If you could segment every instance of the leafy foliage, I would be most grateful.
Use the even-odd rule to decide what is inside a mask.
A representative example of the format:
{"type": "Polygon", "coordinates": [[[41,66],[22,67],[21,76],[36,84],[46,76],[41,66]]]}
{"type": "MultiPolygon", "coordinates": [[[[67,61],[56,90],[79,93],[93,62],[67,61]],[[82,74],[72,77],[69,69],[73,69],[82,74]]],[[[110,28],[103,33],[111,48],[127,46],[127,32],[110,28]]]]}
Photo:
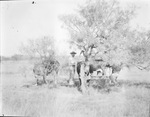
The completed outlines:
{"type": "Polygon", "coordinates": [[[21,49],[21,51],[25,54],[29,55],[31,57],[40,57],[41,59],[45,58],[43,59],[47,58],[54,57],[55,53],[54,46],[53,38],[52,37],[48,37],[44,36],[46,37],[34,39],[30,39],[26,45],[22,44],[21,49]]]}
{"type": "Polygon", "coordinates": [[[85,4],[85,5],[79,7],[77,14],[65,15],[60,18],[64,23],[71,36],[71,44],[75,45],[80,49],[83,54],[85,58],[85,60],[89,60],[89,58],[94,58],[98,57],[111,64],[121,64],[123,63],[129,65],[135,65],[142,64],[146,62],[150,67],[150,50],[149,52],[150,44],[150,31],[145,31],[131,30],[130,25],[130,21],[135,17],[136,11],[136,7],[134,6],[130,6],[127,8],[121,8],[118,1],[112,0],[114,1],[108,0],[88,0],[85,4]]]}
{"type": "Polygon", "coordinates": [[[140,66],[140,69],[145,69],[149,70],[150,68],[150,38],[149,33],[145,34],[144,31],[142,34],[138,33],[138,37],[136,38],[139,38],[135,40],[138,42],[136,42],[129,48],[130,52],[130,58],[131,56],[130,62],[136,65],[143,65],[145,66],[144,67],[142,66],[140,66]],[[144,64],[147,64],[145,65],[144,64]]]}
{"type": "Polygon", "coordinates": [[[128,47],[129,42],[128,41],[128,36],[130,32],[129,27],[129,21],[133,18],[134,14],[134,8],[132,7],[128,9],[121,9],[118,2],[116,1],[93,0],[95,1],[89,1],[83,6],[79,7],[78,14],[76,15],[72,14],[72,15],[63,16],[62,15],[61,20],[65,23],[66,27],[70,33],[72,39],[71,42],[79,47],[80,50],[83,51],[83,54],[86,59],[90,58],[92,56],[99,56],[105,60],[111,63],[118,62],[118,64],[122,62],[127,61],[128,53],[128,51],[126,51],[128,47]],[[92,51],[96,48],[96,52],[92,51]]]}

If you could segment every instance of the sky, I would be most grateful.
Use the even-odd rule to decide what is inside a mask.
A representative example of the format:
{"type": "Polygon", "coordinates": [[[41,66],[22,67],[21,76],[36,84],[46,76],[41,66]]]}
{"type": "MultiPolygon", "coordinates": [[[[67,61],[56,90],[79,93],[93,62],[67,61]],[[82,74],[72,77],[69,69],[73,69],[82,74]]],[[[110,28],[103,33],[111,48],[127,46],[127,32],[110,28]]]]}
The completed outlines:
{"type": "MultiPolygon", "coordinates": [[[[12,55],[20,52],[19,49],[21,45],[21,43],[26,43],[28,39],[34,39],[39,38],[45,36],[53,36],[55,39],[55,45],[57,52],[58,55],[69,55],[70,49],[70,47],[68,42],[69,38],[70,40],[68,32],[63,28],[62,27],[62,22],[57,18],[61,15],[68,14],[76,13],[75,12],[78,7],[78,5],[82,5],[85,1],[86,0],[34,0],[34,4],[32,4],[33,0],[17,0],[15,1],[0,1],[0,10],[1,14],[0,19],[0,30],[1,50],[0,55],[7,56],[12,56],[12,55]]],[[[121,3],[122,7],[129,6],[127,5],[133,3],[135,4],[139,7],[136,18],[133,21],[132,25],[135,27],[138,25],[140,27],[150,28],[150,0],[119,0],[121,3]]]]}

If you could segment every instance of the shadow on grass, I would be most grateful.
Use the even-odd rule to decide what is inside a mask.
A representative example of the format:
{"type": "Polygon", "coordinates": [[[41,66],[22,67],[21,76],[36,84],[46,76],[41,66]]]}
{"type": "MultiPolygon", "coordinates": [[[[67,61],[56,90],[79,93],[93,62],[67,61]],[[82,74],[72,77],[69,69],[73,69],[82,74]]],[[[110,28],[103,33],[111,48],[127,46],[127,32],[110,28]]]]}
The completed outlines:
{"type": "Polygon", "coordinates": [[[133,86],[138,87],[142,87],[150,89],[150,83],[146,82],[134,81],[133,81],[125,80],[127,81],[121,80],[119,81],[118,82],[119,86],[129,86],[129,87],[133,86]]]}
{"type": "MultiPolygon", "coordinates": [[[[137,81],[118,80],[118,84],[117,85],[109,84],[107,79],[102,79],[98,80],[94,80],[88,81],[88,83],[87,90],[91,88],[96,91],[100,93],[104,93],[119,92],[120,90],[123,86],[132,87],[142,87],[150,89],[150,83],[137,81]]],[[[47,87],[48,89],[59,88],[64,87],[71,88],[75,88],[80,92],[82,92],[80,85],[79,79],[75,79],[74,81],[74,85],[69,85],[69,83],[68,79],[59,79],[57,87],[56,87],[53,85],[54,83],[52,79],[47,79],[47,84],[44,84],[42,80],[42,79],[39,81],[41,85],[37,85],[35,80],[31,82],[29,82],[23,85],[24,88],[31,88],[35,86],[40,88],[41,87],[47,87]]]]}
{"type": "Polygon", "coordinates": [[[58,85],[70,88],[77,88],[77,90],[81,92],[80,83],[79,79],[74,79],[74,84],[73,85],[69,85],[69,80],[65,79],[62,80],[58,83],[60,84],[58,85]]]}

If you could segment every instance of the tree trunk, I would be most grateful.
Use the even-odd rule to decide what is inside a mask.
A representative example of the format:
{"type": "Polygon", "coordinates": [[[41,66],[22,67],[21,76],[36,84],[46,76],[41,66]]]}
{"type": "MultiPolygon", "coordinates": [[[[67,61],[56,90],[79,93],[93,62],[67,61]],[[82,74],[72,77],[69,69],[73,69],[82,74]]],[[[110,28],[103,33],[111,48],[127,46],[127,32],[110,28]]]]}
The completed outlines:
{"type": "Polygon", "coordinates": [[[84,63],[82,63],[81,66],[80,76],[81,80],[81,89],[83,93],[86,93],[86,82],[85,69],[84,63]]]}

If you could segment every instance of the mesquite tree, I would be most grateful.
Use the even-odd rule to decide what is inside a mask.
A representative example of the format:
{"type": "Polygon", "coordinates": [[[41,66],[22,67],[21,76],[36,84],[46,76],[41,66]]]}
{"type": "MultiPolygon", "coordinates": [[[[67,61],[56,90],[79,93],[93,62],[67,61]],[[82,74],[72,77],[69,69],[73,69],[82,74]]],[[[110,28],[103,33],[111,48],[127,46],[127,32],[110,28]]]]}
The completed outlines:
{"type": "Polygon", "coordinates": [[[60,64],[59,63],[56,59],[55,54],[54,43],[54,39],[51,37],[49,37],[45,36],[45,37],[34,39],[30,39],[27,44],[22,44],[21,48],[22,52],[23,53],[30,56],[32,58],[36,58],[37,61],[35,62],[33,70],[34,74],[37,79],[37,85],[38,83],[38,76],[42,76],[43,78],[43,82],[46,83],[46,76],[52,73],[54,73],[54,82],[56,85],[56,79],[55,77],[58,73],[59,68],[60,64]]]}
{"type": "Polygon", "coordinates": [[[126,9],[121,8],[118,1],[114,1],[96,0],[86,1],[85,5],[79,7],[77,14],[73,14],[61,16],[60,18],[64,23],[71,36],[71,44],[75,44],[81,51],[82,52],[85,59],[85,64],[91,58],[96,57],[94,56],[99,56],[104,60],[111,64],[115,64],[128,63],[130,56],[130,52],[129,47],[131,46],[130,42],[132,42],[132,35],[129,24],[131,19],[134,17],[135,11],[134,7],[130,7],[126,9]],[[92,51],[95,50],[97,51],[92,51]]]}
{"type": "Polygon", "coordinates": [[[133,18],[134,14],[134,10],[133,8],[125,9],[121,9],[118,2],[114,1],[95,0],[93,1],[89,1],[83,6],[79,7],[78,13],[76,16],[75,14],[67,15],[62,16],[61,19],[63,21],[71,36],[71,43],[77,45],[81,51],[82,51],[86,62],[91,57],[98,55],[110,62],[115,62],[122,63],[120,62],[125,61],[127,60],[123,60],[127,58],[128,52],[126,51],[129,43],[129,39],[128,36],[130,32],[129,27],[129,21],[133,18]],[[97,51],[98,52],[93,52],[94,47],[97,51]],[[126,55],[126,57],[121,57],[123,56],[126,55]],[[124,59],[120,60],[120,58],[124,59]]]}
{"type": "Polygon", "coordinates": [[[32,39],[29,39],[27,43],[25,44],[24,42],[21,46],[20,49],[23,54],[27,55],[32,58],[39,58],[42,62],[42,59],[51,58],[53,58],[55,55],[54,42],[54,38],[52,37],[44,36],[44,37],[32,39]]]}

